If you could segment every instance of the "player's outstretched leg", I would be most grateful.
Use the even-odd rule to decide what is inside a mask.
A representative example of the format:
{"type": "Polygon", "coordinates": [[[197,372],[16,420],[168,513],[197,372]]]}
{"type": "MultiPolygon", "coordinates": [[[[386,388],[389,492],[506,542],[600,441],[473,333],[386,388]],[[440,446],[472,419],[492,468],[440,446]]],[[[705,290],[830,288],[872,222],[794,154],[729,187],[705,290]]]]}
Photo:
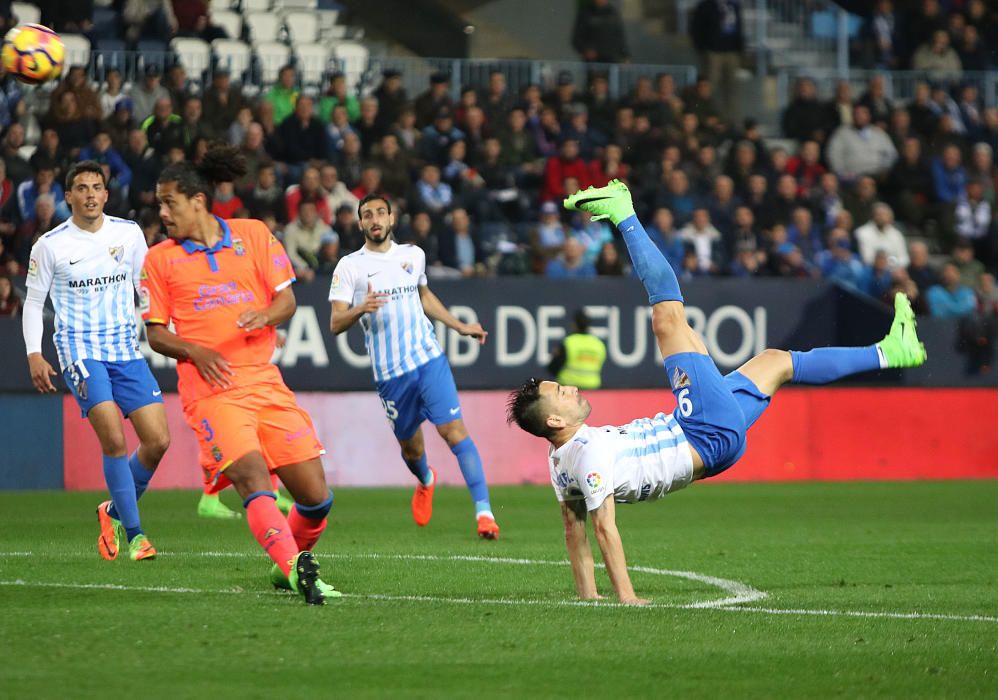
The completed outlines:
{"type": "Polygon", "coordinates": [[[879,343],[863,347],[839,347],[819,348],[806,352],[790,351],[793,368],[792,382],[803,384],[824,384],[852,374],[879,369],[916,367],[924,363],[927,357],[924,346],[917,337],[915,316],[908,299],[902,292],[895,295],[895,315],[888,335],[879,343]]]}
{"type": "Polygon", "coordinates": [[[488,487],[480,455],[462,420],[458,419],[437,426],[438,433],[447,443],[458,462],[461,472],[474,504],[475,510],[477,535],[482,539],[493,540],[499,539],[500,530],[492,511],[488,487]]]}
{"type": "Polygon", "coordinates": [[[417,478],[417,484],[411,500],[411,509],[414,522],[421,527],[428,525],[432,517],[433,507],[433,498],[436,481],[436,473],[428,464],[425,452],[425,445],[421,428],[417,428],[415,433],[409,439],[399,439],[402,459],[411,473],[417,478]]]}

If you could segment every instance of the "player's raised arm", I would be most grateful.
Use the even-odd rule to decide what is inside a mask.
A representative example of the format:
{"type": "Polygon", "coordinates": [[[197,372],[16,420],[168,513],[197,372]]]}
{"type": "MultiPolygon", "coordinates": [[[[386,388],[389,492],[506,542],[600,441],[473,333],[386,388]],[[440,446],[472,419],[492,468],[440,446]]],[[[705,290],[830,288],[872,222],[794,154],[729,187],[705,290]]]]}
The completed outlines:
{"type": "Polygon", "coordinates": [[[488,333],[480,323],[470,324],[464,323],[455,318],[433,292],[425,285],[420,285],[419,289],[421,302],[424,312],[431,320],[443,322],[447,327],[456,331],[462,335],[476,338],[482,346],[485,343],[488,333]]]}
{"type": "Polygon", "coordinates": [[[594,600],[602,598],[597,591],[594,572],[594,562],[591,549],[588,542],[586,531],[586,518],[587,512],[583,501],[565,501],[560,504],[564,524],[566,545],[573,572],[577,594],[582,600],[594,600]]]}
{"type": "Polygon", "coordinates": [[[623,604],[646,605],[649,601],[637,598],[635,594],[628,574],[623,546],[615,521],[615,502],[612,495],[607,497],[599,507],[591,511],[594,532],[609,576],[617,597],[623,604]]]}

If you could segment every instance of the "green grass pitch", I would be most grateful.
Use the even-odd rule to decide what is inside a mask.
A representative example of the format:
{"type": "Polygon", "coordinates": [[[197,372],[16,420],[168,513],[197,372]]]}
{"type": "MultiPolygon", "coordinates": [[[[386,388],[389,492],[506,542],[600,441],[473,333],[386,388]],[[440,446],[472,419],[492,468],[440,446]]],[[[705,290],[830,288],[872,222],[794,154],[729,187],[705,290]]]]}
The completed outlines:
{"type": "MultiPolygon", "coordinates": [[[[146,530],[161,553],[157,560],[103,562],[95,550],[97,493],[0,493],[0,697],[60,698],[495,697],[998,697],[998,481],[958,482],[703,485],[656,502],[618,508],[618,519],[637,592],[655,601],[652,609],[574,604],[557,506],[548,487],[512,487],[492,489],[503,539],[488,543],[476,539],[468,494],[460,488],[438,488],[433,523],[423,530],[411,524],[408,490],[338,489],[329,529],[317,549],[324,576],[348,595],[321,608],[306,607],[298,597],[269,589],[268,565],[242,522],[208,522],[195,518],[196,492],[151,492],[141,502],[146,530]]],[[[604,594],[611,591],[603,571],[597,577],[604,594]]]]}

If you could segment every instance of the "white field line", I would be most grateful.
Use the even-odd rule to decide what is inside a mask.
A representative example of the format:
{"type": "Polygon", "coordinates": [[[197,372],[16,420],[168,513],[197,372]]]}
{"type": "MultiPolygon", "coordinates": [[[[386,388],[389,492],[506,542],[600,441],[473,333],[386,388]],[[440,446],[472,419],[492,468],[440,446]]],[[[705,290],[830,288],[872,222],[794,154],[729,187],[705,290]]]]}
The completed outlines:
{"type": "MultiPolygon", "coordinates": [[[[693,572],[634,566],[630,570],[655,575],[672,576],[700,582],[720,588],[731,595],[727,598],[684,604],[653,603],[640,609],[708,609],[732,612],[749,612],[774,615],[956,621],[998,623],[998,617],[985,615],[959,615],[935,613],[764,608],[743,605],[767,597],[766,593],[740,582],[693,572]]],[[[628,606],[610,601],[548,600],[509,598],[486,599],[413,595],[359,594],[346,593],[343,597],[376,601],[487,605],[620,608],[628,606]]],[[[407,561],[461,561],[530,566],[568,566],[566,561],[507,558],[473,555],[367,554],[324,553],[322,559],[385,559],[407,561]]],[[[17,580],[0,580],[0,586],[110,590],[187,594],[240,594],[245,592],[238,589],[196,589],[183,587],[129,586],[114,584],[79,584],[59,582],[32,582],[17,580]]],[[[248,552],[164,552],[169,556],[187,558],[197,557],[220,558],[259,558],[260,554],[248,552]]],[[[0,557],[31,557],[33,552],[0,552],[0,557]]],[[[82,552],[73,552],[73,556],[91,556],[82,552]]]]}

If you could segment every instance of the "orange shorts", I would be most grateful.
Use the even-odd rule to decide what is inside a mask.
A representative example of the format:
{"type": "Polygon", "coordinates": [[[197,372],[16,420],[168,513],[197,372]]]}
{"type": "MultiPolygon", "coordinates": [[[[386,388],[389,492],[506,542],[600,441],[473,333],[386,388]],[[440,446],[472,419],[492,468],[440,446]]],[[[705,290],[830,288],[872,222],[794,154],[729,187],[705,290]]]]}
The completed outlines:
{"type": "Polygon", "coordinates": [[[316,435],[310,416],[298,406],[293,393],[284,384],[256,384],[251,387],[234,389],[196,401],[184,407],[185,420],[198,436],[200,461],[209,492],[217,493],[231,484],[223,471],[231,464],[253,451],[260,451],[271,471],[281,467],[314,459],[325,452],[316,435]]]}

